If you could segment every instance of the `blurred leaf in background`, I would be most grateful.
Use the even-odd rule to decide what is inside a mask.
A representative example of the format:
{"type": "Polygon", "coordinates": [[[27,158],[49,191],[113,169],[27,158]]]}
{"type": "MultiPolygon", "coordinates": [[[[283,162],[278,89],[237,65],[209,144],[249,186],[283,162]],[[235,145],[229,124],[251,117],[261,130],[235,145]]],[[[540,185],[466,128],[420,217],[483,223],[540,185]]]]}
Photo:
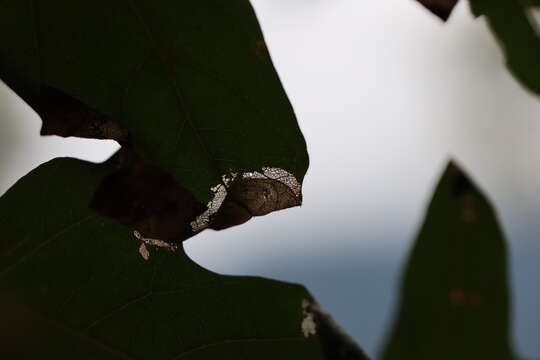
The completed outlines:
{"type": "Polygon", "coordinates": [[[536,7],[540,4],[539,0],[526,0],[522,1],[506,0],[493,1],[489,0],[470,0],[472,10],[475,16],[484,15],[505,56],[507,65],[515,77],[527,88],[535,93],[540,95],[540,40],[538,26],[534,13],[536,7]]]}
{"type": "Polygon", "coordinates": [[[450,163],[438,185],[428,209],[425,221],[415,242],[404,271],[401,290],[401,299],[394,326],[382,355],[383,360],[424,360],[487,359],[506,360],[515,359],[510,343],[509,296],[507,265],[507,249],[503,234],[498,224],[495,213],[483,194],[454,163],[450,163]]]}
{"type": "MultiPolygon", "coordinates": [[[[500,46],[505,57],[508,68],[517,79],[527,88],[536,94],[540,94],[540,45],[539,26],[535,14],[540,4],[539,0],[523,0],[519,1],[511,0],[469,0],[474,17],[485,16],[491,30],[500,46]]],[[[444,21],[447,20],[458,1],[454,0],[417,0],[424,6],[444,21]]]]}

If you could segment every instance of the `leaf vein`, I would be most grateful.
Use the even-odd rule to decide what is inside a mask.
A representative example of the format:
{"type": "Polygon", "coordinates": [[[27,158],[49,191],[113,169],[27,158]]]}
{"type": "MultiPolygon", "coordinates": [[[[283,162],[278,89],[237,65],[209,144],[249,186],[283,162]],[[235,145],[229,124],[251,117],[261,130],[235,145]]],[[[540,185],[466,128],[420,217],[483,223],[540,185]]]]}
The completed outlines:
{"type": "Polygon", "coordinates": [[[76,227],[96,217],[97,216],[92,214],[77,221],[68,225],[48,238],[43,242],[37,246],[31,251],[27,254],[21,257],[15,262],[4,269],[0,273],[0,277],[3,276],[20,264],[29,259],[41,250],[53,242],[57,239],[71,230],[76,227]]]}
{"type": "Polygon", "coordinates": [[[222,176],[219,173],[219,169],[213,156],[203,140],[200,133],[193,123],[190,112],[188,111],[187,104],[185,100],[185,96],[179,87],[175,79],[175,72],[163,50],[156,39],[155,39],[149,26],[133,0],[127,0],[134,15],[146,34],[150,42],[151,42],[165,72],[167,79],[170,83],[175,95],[179,109],[184,113],[184,118],[180,125],[177,140],[177,144],[179,143],[183,129],[186,124],[192,129],[201,147],[215,166],[215,170],[217,177],[222,176]]]}
{"type": "Polygon", "coordinates": [[[292,337],[270,338],[261,338],[229,339],[219,341],[203,345],[190,349],[179,354],[174,356],[171,360],[177,360],[194,353],[208,349],[214,347],[231,344],[244,343],[263,343],[286,342],[291,342],[302,341],[306,338],[299,336],[297,337],[292,337]]]}

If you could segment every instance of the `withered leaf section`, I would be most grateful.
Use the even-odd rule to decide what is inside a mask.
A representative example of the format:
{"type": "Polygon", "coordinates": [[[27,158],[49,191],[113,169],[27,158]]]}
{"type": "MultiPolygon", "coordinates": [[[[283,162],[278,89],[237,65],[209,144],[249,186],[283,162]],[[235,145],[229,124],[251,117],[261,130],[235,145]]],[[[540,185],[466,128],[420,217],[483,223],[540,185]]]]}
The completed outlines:
{"type": "Polygon", "coordinates": [[[205,206],[194,198],[190,192],[176,182],[172,176],[159,168],[143,160],[135,154],[124,154],[130,150],[124,150],[120,156],[130,159],[123,159],[120,163],[120,168],[104,179],[97,189],[91,201],[90,207],[100,215],[109,217],[129,226],[141,234],[145,238],[157,239],[171,243],[177,243],[188,238],[193,235],[190,223],[199,215],[206,210],[205,206]]]}
{"type": "Polygon", "coordinates": [[[124,143],[128,141],[128,132],[124,129],[112,119],[111,115],[104,114],[59,90],[45,86],[40,89],[39,95],[35,96],[29,101],[25,99],[29,103],[42,119],[41,135],[56,135],[64,137],[75,137],[116,140],[120,143],[124,143]]]}
{"type": "Polygon", "coordinates": [[[233,183],[227,194],[219,210],[212,221],[211,228],[219,230],[244,223],[254,216],[262,216],[271,212],[301,205],[301,198],[295,194],[290,187],[278,180],[269,178],[264,179],[258,178],[243,178],[233,183]]]}

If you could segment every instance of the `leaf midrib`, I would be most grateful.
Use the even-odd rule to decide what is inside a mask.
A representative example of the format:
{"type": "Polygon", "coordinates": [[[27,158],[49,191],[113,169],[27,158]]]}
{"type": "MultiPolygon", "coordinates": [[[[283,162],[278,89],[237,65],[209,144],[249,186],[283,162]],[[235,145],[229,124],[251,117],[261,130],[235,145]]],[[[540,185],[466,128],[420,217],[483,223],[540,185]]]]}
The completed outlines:
{"type": "Polygon", "coordinates": [[[185,96],[175,80],[175,72],[163,49],[153,35],[153,33],[144,17],[133,0],[126,0],[133,15],[146,35],[148,40],[151,44],[159,60],[168,81],[174,92],[178,107],[184,114],[184,118],[180,125],[179,123],[178,138],[178,142],[180,138],[185,124],[187,124],[195,134],[200,146],[207,155],[213,165],[213,169],[218,178],[222,175],[219,171],[219,167],[214,157],[206,145],[200,133],[193,123],[190,112],[188,110],[185,96]]]}

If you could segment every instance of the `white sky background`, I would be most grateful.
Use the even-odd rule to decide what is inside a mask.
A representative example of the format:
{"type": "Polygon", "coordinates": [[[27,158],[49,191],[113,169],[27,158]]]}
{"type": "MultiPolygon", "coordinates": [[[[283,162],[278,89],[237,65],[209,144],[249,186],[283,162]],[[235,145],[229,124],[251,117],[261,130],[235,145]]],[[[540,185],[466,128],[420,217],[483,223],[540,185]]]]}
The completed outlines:
{"type": "MultiPolygon", "coordinates": [[[[456,158],[489,195],[497,207],[510,242],[514,263],[513,270],[516,340],[518,350],[528,356],[540,356],[540,347],[530,333],[540,331],[540,319],[532,304],[540,304],[540,292],[531,280],[537,261],[521,265],[519,254],[540,254],[539,240],[535,238],[540,229],[536,219],[540,205],[540,102],[520,87],[503,66],[500,50],[487,30],[483,19],[473,20],[466,2],[462,1],[448,23],[444,24],[411,0],[252,0],[262,25],[273,60],[295,109],[309,148],[311,164],[304,183],[304,206],[251,220],[242,226],[220,232],[207,231],[186,242],[187,252],[200,264],[217,272],[266,276],[307,284],[314,294],[372,354],[379,343],[392,313],[397,279],[384,286],[385,296],[378,308],[372,311],[381,319],[370,329],[355,327],[370,310],[361,303],[367,294],[358,294],[349,298],[327,284],[319,284],[307,274],[319,264],[330,274],[343,261],[349,261],[351,271],[360,271],[363,259],[380,256],[391,249],[398,254],[389,271],[397,276],[434,186],[450,155],[456,158]]],[[[38,138],[40,120],[4,87],[0,87],[0,113],[3,129],[0,139],[11,150],[0,153],[0,161],[9,165],[0,176],[0,192],[38,164],[56,156],[71,155],[100,162],[117,147],[112,143],[78,139],[38,138]]],[[[343,284],[354,289],[358,284],[343,284]]]]}

